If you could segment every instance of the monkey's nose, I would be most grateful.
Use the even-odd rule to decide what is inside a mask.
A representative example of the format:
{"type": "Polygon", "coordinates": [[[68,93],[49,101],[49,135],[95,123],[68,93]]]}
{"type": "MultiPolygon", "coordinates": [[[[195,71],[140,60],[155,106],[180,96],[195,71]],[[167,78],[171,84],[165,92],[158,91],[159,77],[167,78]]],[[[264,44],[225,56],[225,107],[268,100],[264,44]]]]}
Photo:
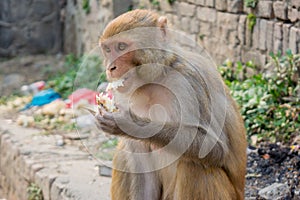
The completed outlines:
{"type": "Polygon", "coordinates": [[[107,69],[111,72],[117,69],[117,68],[115,65],[110,67],[107,69]]]}

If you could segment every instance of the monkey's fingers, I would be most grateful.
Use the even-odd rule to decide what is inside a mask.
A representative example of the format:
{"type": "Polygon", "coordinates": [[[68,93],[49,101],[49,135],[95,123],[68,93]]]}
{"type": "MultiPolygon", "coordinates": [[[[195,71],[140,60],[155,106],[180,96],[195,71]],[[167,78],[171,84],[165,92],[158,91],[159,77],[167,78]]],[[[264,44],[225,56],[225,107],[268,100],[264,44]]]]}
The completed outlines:
{"type": "Polygon", "coordinates": [[[103,115],[99,115],[101,114],[97,115],[96,114],[96,118],[98,122],[101,126],[105,126],[114,127],[116,126],[116,124],[113,118],[112,117],[108,117],[104,118],[103,115]]]}
{"type": "Polygon", "coordinates": [[[107,112],[106,109],[103,104],[99,104],[98,107],[98,111],[101,116],[102,116],[107,112]]]}

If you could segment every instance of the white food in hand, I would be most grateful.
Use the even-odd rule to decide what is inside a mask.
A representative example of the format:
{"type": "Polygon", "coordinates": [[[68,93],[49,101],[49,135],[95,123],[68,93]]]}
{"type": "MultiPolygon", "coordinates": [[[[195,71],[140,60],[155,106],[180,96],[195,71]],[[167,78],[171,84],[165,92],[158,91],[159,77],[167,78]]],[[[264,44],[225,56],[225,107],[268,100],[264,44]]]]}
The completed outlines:
{"type": "MultiPolygon", "coordinates": [[[[114,102],[114,98],[112,95],[112,93],[108,94],[109,93],[103,93],[103,92],[96,96],[96,102],[99,108],[104,107],[106,111],[111,112],[115,112],[117,111],[117,107],[116,107],[114,102]]],[[[117,88],[125,85],[123,83],[124,79],[119,79],[119,80],[109,83],[106,89],[107,92],[110,92],[117,89],[117,88]]]]}

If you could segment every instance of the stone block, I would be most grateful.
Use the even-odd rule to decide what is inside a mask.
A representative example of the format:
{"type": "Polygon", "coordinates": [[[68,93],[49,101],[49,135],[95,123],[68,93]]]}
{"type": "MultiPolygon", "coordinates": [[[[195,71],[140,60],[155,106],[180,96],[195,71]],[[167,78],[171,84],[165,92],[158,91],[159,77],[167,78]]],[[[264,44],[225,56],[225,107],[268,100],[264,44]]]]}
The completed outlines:
{"type": "Polygon", "coordinates": [[[238,42],[242,45],[246,45],[246,39],[247,23],[247,19],[246,15],[240,15],[239,19],[238,28],[238,38],[240,42],[238,42]]]}
{"type": "Polygon", "coordinates": [[[197,17],[200,21],[211,22],[216,22],[217,17],[217,13],[215,9],[207,8],[203,7],[199,7],[198,9],[197,7],[197,17]]]}
{"type": "Polygon", "coordinates": [[[267,45],[267,41],[266,36],[267,38],[267,32],[269,35],[269,30],[267,30],[267,20],[262,19],[261,21],[260,19],[259,28],[259,35],[258,42],[260,51],[261,50],[266,50],[267,46],[265,45],[267,45]]]}
{"type": "Polygon", "coordinates": [[[170,5],[170,3],[168,1],[164,0],[159,0],[160,4],[160,9],[163,11],[168,13],[172,13],[173,11],[172,5],[170,5]]]}
{"type": "Polygon", "coordinates": [[[15,32],[9,27],[1,27],[1,35],[0,44],[0,48],[4,48],[5,49],[9,48],[13,42],[15,38],[15,32]]]}
{"type": "Polygon", "coordinates": [[[299,29],[295,27],[291,27],[290,29],[289,40],[289,47],[294,54],[299,53],[300,51],[299,47],[300,43],[300,29],[299,29]]]}
{"type": "Polygon", "coordinates": [[[268,53],[269,53],[273,51],[273,40],[274,36],[273,38],[274,32],[274,22],[272,21],[267,21],[267,26],[266,41],[266,45],[268,53]]]}
{"type": "Polygon", "coordinates": [[[266,61],[266,56],[261,54],[259,51],[253,51],[243,50],[242,53],[242,62],[247,63],[245,62],[251,61],[256,65],[259,67],[261,67],[265,65],[266,61]]]}
{"type": "Polygon", "coordinates": [[[234,31],[238,30],[237,29],[238,24],[239,20],[239,16],[235,14],[226,13],[220,12],[218,12],[217,15],[218,22],[218,26],[224,28],[224,29],[228,29],[234,31]]]}
{"type": "Polygon", "coordinates": [[[273,51],[274,53],[278,53],[279,51],[282,52],[282,40],[278,39],[274,39],[273,51]]]}
{"type": "Polygon", "coordinates": [[[189,17],[182,17],[181,20],[181,26],[180,26],[183,31],[188,32],[189,32],[190,25],[191,21],[191,18],[189,17]]]}
{"type": "Polygon", "coordinates": [[[286,184],[279,183],[275,183],[271,185],[260,190],[259,189],[258,195],[259,193],[259,197],[266,199],[281,199],[289,195],[290,194],[290,190],[288,185],[286,184]]]}
{"type": "Polygon", "coordinates": [[[208,7],[215,7],[215,0],[205,0],[205,5],[208,7]]]}
{"type": "Polygon", "coordinates": [[[194,0],[194,4],[202,6],[205,6],[205,1],[207,0],[194,0]]]}
{"type": "Polygon", "coordinates": [[[276,24],[275,22],[274,29],[274,38],[276,39],[280,39],[281,40],[283,36],[282,29],[283,23],[281,22],[277,22],[276,24]]]}
{"type": "Polygon", "coordinates": [[[1,26],[2,37],[0,37],[0,50],[1,48],[0,56],[7,56],[37,53],[58,53],[61,49],[61,45],[62,33],[60,32],[61,24],[59,17],[61,10],[59,6],[59,1],[49,1],[45,0],[31,1],[5,0],[2,0],[0,5],[1,21],[2,21],[1,26]],[[36,33],[38,29],[47,29],[42,36],[33,41],[28,41],[28,38],[32,38],[32,34],[36,33]],[[40,27],[46,23],[47,27],[40,27]],[[51,43],[51,46],[47,45],[51,43]]]}
{"type": "MultiPolygon", "coordinates": [[[[249,48],[252,47],[252,32],[247,26],[249,25],[246,25],[245,32],[245,46],[249,48]]],[[[246,23],[248,23],[247,21],[246,23]]]]}
{"type": "Polygon", "coordinates": [[[290,5],[295,7],[298,8],[300,7],[300,0],[290,0],[290,5]]]}
{"type": "Polygon", "coordinates": [[[230,12],[234,13],[238,13],[243,11],[243,1],[241,0],[227,0],[227,11],[230,12]]]}
{"type": "Polygon", "coordinates": [[[216,0],[215,3],[215,8],[220,11],[226,11],[227,9],[227,0],[216,0]]]}
{"type": "Polygon", "coordinates": [[[51,190],[51,186],[54,181],[56,178],[55,173],[53,172],[49,173],[49,171],[46,172],[46,174],[43,170],[38,172],[35,175],[35,183],[39,185],[43,192],[43,196],[45,200],[50,200],[51,198],[50,192],[51,190]]]}
{"type": "Polygon", "coordinates": [[[292,22],[296,22],[298,19],[300,11],[299,12],[295,6],[289,6],[288,9],[288,19],[292,22]]]}
{"type": "Polygon", "coordinates": [[[199,33],[199,21],[197,19],[193,18],[190,23],[190,32],[193,33],[199,33]]]}
{"type": "Polygon", "coordinates": [[[258,1],[256,8],[256,14],[258,17],[267,18],[272,18],[273,14],[273,5],[272,1],[258,1]]]}
{"type": "Polygon", "coordinates": [[[259,31],[260,19],[258,19],[256,20],[256,24],[253,28],[252,37],[252,46],[254,49],[258,49],[259,47],[259,31]]]}
{"type": "Polygon", "coordinates": [[[217,23],[218,30],[215,32],[216,37],[220,38],[221,42],[222,42],[225,44],[234,46],[238,45],[239,42],[238,37],[238,32],[237,32],[239,20],[239,16],[234,14],[218,12],[217,15],[218,22],[217,23]]]}
{"type": "Polygon", "coordinates": [[[176,15],[174,15],[173,18],[173,26],[174,24],[175,28],[180,29],[181,23],[181,22],[178,16],[176,15]]]}
{"type": "Polygon", "coordinates": [[[281,2],[277,1],[273,3],[273,8],[275,17],[279,19],[286,20],[287,20],[287,3],[285,2],[281,2]]]}
{"type": "MultiPolygon", "coordinates": [[[[10,14],[8,15],[3,15],[3,17],[1,20],[5,21],[18,22],[26,20],[27,17],[31,17],[33,13],[31,12],[30,7],[34,6],[32,1],[24,1],[10,0],[6,0],[6,1],[8,4],[4,6],[5,7],[3,8],[7,10],[9,10],[10,14]],[[30,9],[31,15],[28,16],[28,12],[30,9]]],[[[3,14],[4,13],[6,12],[3,10],[3,14]]],[[[4,1],[5,4],[5,0],[1,0],[4,1]]]]}
{"type": "Polygon", "coordinates": [[[54,1],[34,1],[33,5],[31,7],[33,15],[32,17],[37,17],[35,18],[40,19],[46,16],[51,14],[53,11],[53,9],[54,7],[52,2],[54,1]]]}
{"type": "Polygon", "coordinates": [[[289,49],[289,39],[290,29],[292,25],[290,24],[283,24],[282,31],[283,29],[283,40],[282,38],[283,47],[282,51],[285,52],[289,49]]]}
{"type": "Polygon", "coordinates": [[[170,24],[174,24],[174,19],[173,14],[169,13],[165,14],[165,15],[167,19],[168,27],[169,25],[170,24]]]}
{"type": "Polygon", "coordinates": [[[179,3],[177,7],[178,9],[179,14],[183,16],[194,16],[196,8],[196,6],[194,5],[183,2],[182,2],[180,3],[179,3]]]}
{"type": "Polygon", "coordinates": [[[201,37],[207,37],[211,35],[212,29],[212,25],[210,23],[204,22],[199,22],[199,27],[200,29],[199,33],[201,37]]]}

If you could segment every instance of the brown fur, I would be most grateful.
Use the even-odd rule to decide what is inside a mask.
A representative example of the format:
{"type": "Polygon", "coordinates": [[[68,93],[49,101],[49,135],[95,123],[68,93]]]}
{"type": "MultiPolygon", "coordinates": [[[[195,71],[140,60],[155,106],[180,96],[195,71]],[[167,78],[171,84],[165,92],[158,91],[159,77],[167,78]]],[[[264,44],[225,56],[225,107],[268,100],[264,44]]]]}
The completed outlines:
{"type": "MultiPolygon", "coordinates": [[[[201,144],[208,133],[205,127],[199,126],[193,142],[181,157],[176,161],[162,169],[145,173],[133,173],[137,167],[146,167],[157,164],[156,161],[144,163],[129,156],[125,156],[120,152],[116,153],[113,163],[117,169],[126,169],[127,172],[113,171],[111,192],[112,200],[142,200],[158,200],[162,199],[169,200],[197,200],[201,199],[210,200],[244,200],[244,193],[246,162],[246,147],[245,130],[242,118],[236,105],[225,86],[216,84],[216,80],[222,81],[221,77],[213,70],[217,70],[212,66],[206,66],[197,60],[193,60],[193,56],[187,61],[178,58],[174,55],[160,50],[139,50],[134,52],[124,60],[118,60],[114,62],[117,68],[115,72],[108,72],[110,76],[118,79],[125,71],[137,69],[129,79],[134,83],[140,81],[155,81],[164,84],[172,81],[184,96],[185,92],[188,104],[189,95],[195,97],[198,104],[187,107],[192,119],[196,112],[202,113],[199,121],[204,125],[212,120],[210,115],[211,109],[210,89],[221,92],[225,87],[225,94],[224,99],[216,100],[221,104],[227,100],[225,124],[222,128],[222,133],[210,152],[203,158],[199,158],[200,147],[210,144],[201,144]],[[147,65],[142,68],[135,65],[152,63],[154,61],[166,65],[180,73],[188,81],[192,88],[188,91],[188,86],[176,80],[168,68],[160,68],[156,69],[147,65]],[[126,66],[126,70],[119,68],[126,66]],[[205,84],[210,83],[210,88],[205,84]]],[[[171,142],[176,135],[180,118],[179,104],[174,95],[161,85],[147,84],[137,90],[129,96],[124,93],[125,89],[115,92],[116,101],[120,106],[130,98],[131,104],[131,116],[138,124],[146,124],[150,121],[154,122],[153,128],[160,125],[160,114],[154,115],[149,119],[149,109],[152,105],[161,104],[166,110],[168,115],[163,130],[149,138],[139,138],[123,132],[114,121],[111,113],[107,113],[97,117],[100,127],[112,134],[122,136],[118,149],[133,152],[141,152],[145,153],[158,150],[171,142]]],[[[114,20],[108,25],[103,34],[100,42],[118,33],[138,27],[158,26],[159,16],[155,13],[144,10],[136,10],[124,14],[114,20]]],[[[186,147],[186,141],[190,136],[188,124],[179,135],[181,142],[174,145],[166,152],[161,151],[161,157],[180,152],[186,147]]],[[[129,116],[125,116],[122,119],[125,124],[129,116]]]]}

